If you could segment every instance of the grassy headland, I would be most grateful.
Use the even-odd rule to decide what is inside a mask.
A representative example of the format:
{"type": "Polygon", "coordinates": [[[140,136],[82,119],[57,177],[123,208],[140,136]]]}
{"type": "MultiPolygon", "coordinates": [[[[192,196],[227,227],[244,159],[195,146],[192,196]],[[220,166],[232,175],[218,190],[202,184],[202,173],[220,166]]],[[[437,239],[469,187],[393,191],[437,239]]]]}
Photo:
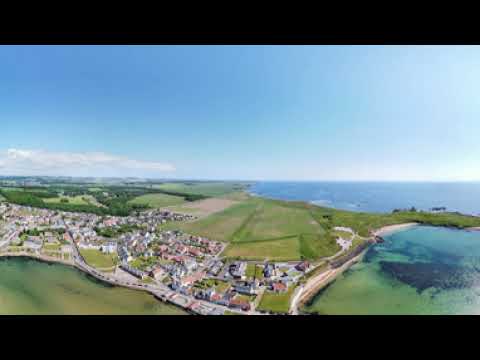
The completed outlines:
{"type": "Polygon", "coordinates": [[[415,222],[428,225],[461,228],[480,226],[480,218],[456,213],[430,213],[410,210],[384,214],[354,212],[322,207],[302,202],[291,202],[252,197],[242,201],[225,210],[193,222],[169,224],[167,228],[177,228],[188,233],[230,243],[224,253],[225,257],[253,260],[262,260],[267,259],[275,261],[298,260],[303,259],[316,260],[334,255],[341,249],[336,242],[338,234],[333,228],[341,226],[353,229],[359,235],[354,238],[352,250],[364,242],[366,238],[371,236],[373,231],[384,226],[415,222]]]}

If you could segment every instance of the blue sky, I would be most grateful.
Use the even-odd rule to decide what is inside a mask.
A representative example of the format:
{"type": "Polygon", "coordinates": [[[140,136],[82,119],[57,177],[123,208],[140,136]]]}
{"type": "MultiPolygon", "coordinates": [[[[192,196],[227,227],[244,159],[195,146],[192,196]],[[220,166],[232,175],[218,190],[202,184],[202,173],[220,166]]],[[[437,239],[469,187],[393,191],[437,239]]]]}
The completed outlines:
{"type": "Polygon", "coordinates": [[[480,47],[417,46],[170,46],[0,46],[0,174],[123,176],[171,178],[280,180],[480,180],[480,47]]]}

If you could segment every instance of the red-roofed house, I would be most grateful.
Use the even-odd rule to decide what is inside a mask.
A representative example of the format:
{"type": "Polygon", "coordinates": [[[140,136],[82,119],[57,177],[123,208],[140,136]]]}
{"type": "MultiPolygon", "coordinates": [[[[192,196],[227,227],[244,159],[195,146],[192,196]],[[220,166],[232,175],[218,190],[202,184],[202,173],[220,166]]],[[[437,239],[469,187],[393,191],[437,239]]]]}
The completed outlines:
{"type": "Polygon", "coordinates": [[[279,282],[275,282],[277,283],[273,283],[272,288],[273,291],[278,293],[285,292],[289,289],[288,288],[286,284],[279,282]]]}

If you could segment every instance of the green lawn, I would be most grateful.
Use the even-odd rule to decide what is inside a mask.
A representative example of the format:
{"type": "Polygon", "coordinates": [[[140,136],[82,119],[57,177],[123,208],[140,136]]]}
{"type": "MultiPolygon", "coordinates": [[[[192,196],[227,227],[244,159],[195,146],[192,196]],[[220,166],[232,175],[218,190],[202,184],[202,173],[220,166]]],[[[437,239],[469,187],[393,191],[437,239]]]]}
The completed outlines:
{"type": "Polygon", "coordinates": [[[178,182],[173,183],[166,183],[158,185],[154,185],[154,188],[160,189],[168,191],[209,196],[213,197],[222,196],[230,193],[237,192],[245,188],[244,183],[222,182],[178,182]]]}
{"type": "Polygon", "coordinates": [[[43,249],[49,251],[60,251],[62,245],[56,244],[44,244],[43,249]]]}
{"type": "Polygon", "coordinates": [[[164,194],[148,194],[137,197],[129,202],[129,204],[136,205],[146,205],[152,208],[160,208],[170,206],[183,204],[186,201],[183,197],[164,194]]]}
{"type": "Polygon", "coordinates": [[[267,241],[258,241],[237,243],[233,243],[228,246],[223,255],[229,258],[237,258],[249,260],[256,260],[263,261],[261,260],[282,261],[292,261],[301,259],[300,249],[298,237],[289,238],[267,241]]]}
{"type": "Polygon", "coordinates": [[[93,249],[80,249],[81,254],[87,263],[91,266],[98,268],[111,268],[115,266],[117,261],[117,254],[103,254],[101,251],[93,249]]]}
{"type": "Polygon", "coordinates": [[[200,282],[197,283],[196,286],[203,289],[207,289],[213,287],[214,287],[217,292],[220,293],[224,293],[231,287],[230,283],[224,281],[211,279],[205,279],[200,282]]]}
{"type": "Polygon", "coordinates": [[[290,304],[291,298],[294,292],[295,288],[292,286],[286,293],[282,294],[277,294],[270,292],[265,292],[263,296],[257,309],[259,311],[264,311],[276,313],[281,314],[285,314],[289,312],[290,308],[290,304]]]}
{"type": "Polygon", "coordinates": [[[256,264],[250,263],[248,264],[247,265],[246,274],[247,278],[251,278],[252,279],[256,277],[258,279],[262,279],[263,277],[263,271],[262,266],[256,264]]]}
{"type": "Polygon", "coordinates": [[[140,270],[145,271],[147,267],[151,267],[155,265],[158,262],[156,257],[136,257],[129,265],[140,270]]]}

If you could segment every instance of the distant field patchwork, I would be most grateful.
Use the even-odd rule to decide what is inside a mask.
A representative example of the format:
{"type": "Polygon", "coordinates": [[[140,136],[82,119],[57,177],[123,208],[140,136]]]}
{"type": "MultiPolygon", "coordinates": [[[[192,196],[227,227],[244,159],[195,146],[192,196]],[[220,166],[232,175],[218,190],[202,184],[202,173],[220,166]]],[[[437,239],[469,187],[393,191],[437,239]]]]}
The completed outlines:
{"type": "Polygon", "coordinates": [[[50,204],[60,203],[64,202],[73,205],[92,205],[97,206],[99,205],[96,200],[92,196],[84,195],[81,195],[77,196],[73,196],[75,197],[67,196],[63,196],[52,198],[46,198],[42,200],[46,203],[52,203],[50,204]]]}
{"type": "Polygon", "coordinates": [[[194,182],[196,183],[166,183],[152,186],[155,188],[168,191],[184,193],[202,195],[214,197],[222,196],[231,193],[240,191],[244,189],[244,185],[240,183],[218,183],[212,182],[200,183],[194,182]]]}
{"type": "Polygon", "coordinates": [[[224,210],[232,206],[238,202],[232,200],[220,198],[208,198],[210,199],[201,200],[193,202],[188,202],[184,204],[179,206],[169,207],[169,209],[173,211],[196,215],[197,216],[207,216],[224,210]]]}
{"type": "Polygon", "coordinates": [[[146,205],[152,208],[161,208],[170,206],[175,205],[179,205],[185,203],[185,199],[183,197],[164,194],[146,194],[148,195],[143,195],[136,198],[128,202],[131,204],[146,205]]]}

